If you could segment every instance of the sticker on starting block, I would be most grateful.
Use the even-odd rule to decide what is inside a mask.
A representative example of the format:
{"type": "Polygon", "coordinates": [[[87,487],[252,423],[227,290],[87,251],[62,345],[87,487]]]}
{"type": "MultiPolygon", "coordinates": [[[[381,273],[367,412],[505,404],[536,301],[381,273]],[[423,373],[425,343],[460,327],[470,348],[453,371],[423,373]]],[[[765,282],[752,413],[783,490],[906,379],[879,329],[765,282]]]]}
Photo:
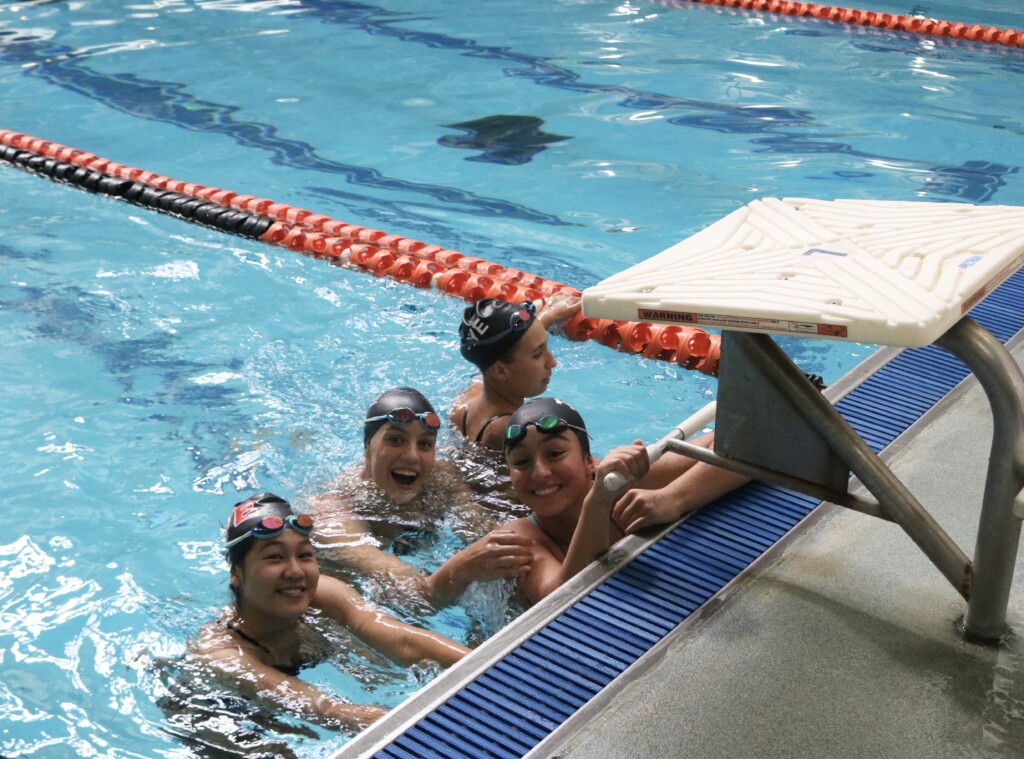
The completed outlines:
{"type": "Polygon", "coordinates": [[[1022,254],[1002,269],[972,294],[965,299],[961,306],[961,315],[965,314],[969,311],[1011,275],[1024,265],[1024,254],[1022,254]]]}
{"type": "Polygon", "coordinates": [[[849,253],[841,251],[822,248],[809,248],[802,254],[803,256],[820,255],[826,255],[836,257],[846,257],[850,255],[849,253]]]}
{"type": "Polygon", "coordinates": [[[754,330],[777,333],[793,333],[838,338],[848,338],[847,326],[822,323],[797,321],[762,317],[753,317],[733,315],[639,308],[636,313],[640,321],[698,325],[729,330],[750,331],[754,330]]]}

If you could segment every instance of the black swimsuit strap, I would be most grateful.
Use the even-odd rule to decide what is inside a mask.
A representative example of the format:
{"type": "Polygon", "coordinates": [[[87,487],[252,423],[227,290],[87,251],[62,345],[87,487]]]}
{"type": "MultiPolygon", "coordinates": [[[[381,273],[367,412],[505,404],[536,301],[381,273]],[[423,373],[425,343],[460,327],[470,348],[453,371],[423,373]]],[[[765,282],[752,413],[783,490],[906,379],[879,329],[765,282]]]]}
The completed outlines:
{"type": "MultiPolygon", "coordinates": [[[[506,417],[510,417],[512,413],[503,413],[491,417],[483,426],[476,437],[474,442],[478,443],[482,442],[484,433],[490,424],[499,419],[506,417]]],[[[465,430],[463,434],[465,435],[465,430]]]]}
{"type": "MultiPolygon", "coordinates": [[[[273,655],[269,648],[262,644],[256,639],[231,623],[225,623],[225,626],[236,634],[245,641],[259,648],[264,651],[273,659],[273,655]]],[[[290,676],[297,676],[301,668],[301,665],[292,665],[272,664],[274,668],[290,676]]]]}
{"type": "Polygon", "coordinates": [[[238,627],[230,623],[224,623],[227,628],[235,633],[246,642],[250,643],[266,652],[266,653],[271,654],[270,650],[256,639],[238,627]]]}

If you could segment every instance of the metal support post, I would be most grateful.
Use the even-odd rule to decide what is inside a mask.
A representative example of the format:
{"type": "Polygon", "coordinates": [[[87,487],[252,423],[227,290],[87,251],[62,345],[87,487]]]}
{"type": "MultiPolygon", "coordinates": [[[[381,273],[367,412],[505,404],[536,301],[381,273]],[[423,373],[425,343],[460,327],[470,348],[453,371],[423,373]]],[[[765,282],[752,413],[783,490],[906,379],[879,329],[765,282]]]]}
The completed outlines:
{"type": "Polygon", "coordinates": [[[1020,499],[1024,481],[1024,376],[1003,345],[990,333],[966,316],[938,339],[936,344],[956,356],[974,373],[989,399],[994,421],[993,439],[973,563],[973,583],[963,624],[965,637],[981,641],[996,641],[1006,633],[1006,614],[1021,530],[1021,515],[1015,513],[1015,501],[1020,499]]]}

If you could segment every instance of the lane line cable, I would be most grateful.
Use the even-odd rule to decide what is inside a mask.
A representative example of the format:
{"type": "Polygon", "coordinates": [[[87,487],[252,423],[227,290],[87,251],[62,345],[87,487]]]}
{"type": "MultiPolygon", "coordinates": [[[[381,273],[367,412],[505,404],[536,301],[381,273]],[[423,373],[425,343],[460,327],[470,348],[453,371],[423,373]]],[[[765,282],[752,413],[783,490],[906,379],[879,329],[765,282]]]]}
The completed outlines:
{"type": "MultiPolygon", "coordinates": [[[[473,303],[489,296],[510,302],[545,301],[558,293],[580,296],[580,289],[435,245],[338,220],[269,199],[183,181],[121,164],[85,151],[21,133],[0,129],[0,159],[14,166],[90,192],[105,195],[223,231],[278,246],[339,265],[389,277],[422,288],[432,287],[473,303]]],[[[593,340],[616,350],[668,362],[712,376],[718,376],[721,337],[695,327],[590,318],[577,311],[560,329],[572,341],[593,340]]]]}

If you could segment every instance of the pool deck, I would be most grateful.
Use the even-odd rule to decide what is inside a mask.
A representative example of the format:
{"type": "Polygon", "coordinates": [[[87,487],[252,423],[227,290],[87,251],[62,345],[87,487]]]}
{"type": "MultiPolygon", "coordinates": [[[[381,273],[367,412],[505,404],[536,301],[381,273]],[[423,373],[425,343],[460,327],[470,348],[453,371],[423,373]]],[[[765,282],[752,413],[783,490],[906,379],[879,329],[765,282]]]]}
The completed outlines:
{"type": "MultiPolygon", "coordinates": [[[[682,624],[528,755],[566,759],[620,759],[627,757],[761,758],[766,757],[901,757],[1024,757],[1024,563],[1018,554],[1007,619],[1020,634],[993,648],[966,643],[954,629],[966,606],[963,600],[898,526],[827,504],[726,589],[714,612],[682,624]]],[[[985,394],[972,376],[950,393],[882,455],[892,469],[968,555],[972,557],[992,433],[992,417],[985,394]]],[[[1024,367],[1024,341],[1019,333],[1009,346],[1017,364],[1024,367]]]]}

